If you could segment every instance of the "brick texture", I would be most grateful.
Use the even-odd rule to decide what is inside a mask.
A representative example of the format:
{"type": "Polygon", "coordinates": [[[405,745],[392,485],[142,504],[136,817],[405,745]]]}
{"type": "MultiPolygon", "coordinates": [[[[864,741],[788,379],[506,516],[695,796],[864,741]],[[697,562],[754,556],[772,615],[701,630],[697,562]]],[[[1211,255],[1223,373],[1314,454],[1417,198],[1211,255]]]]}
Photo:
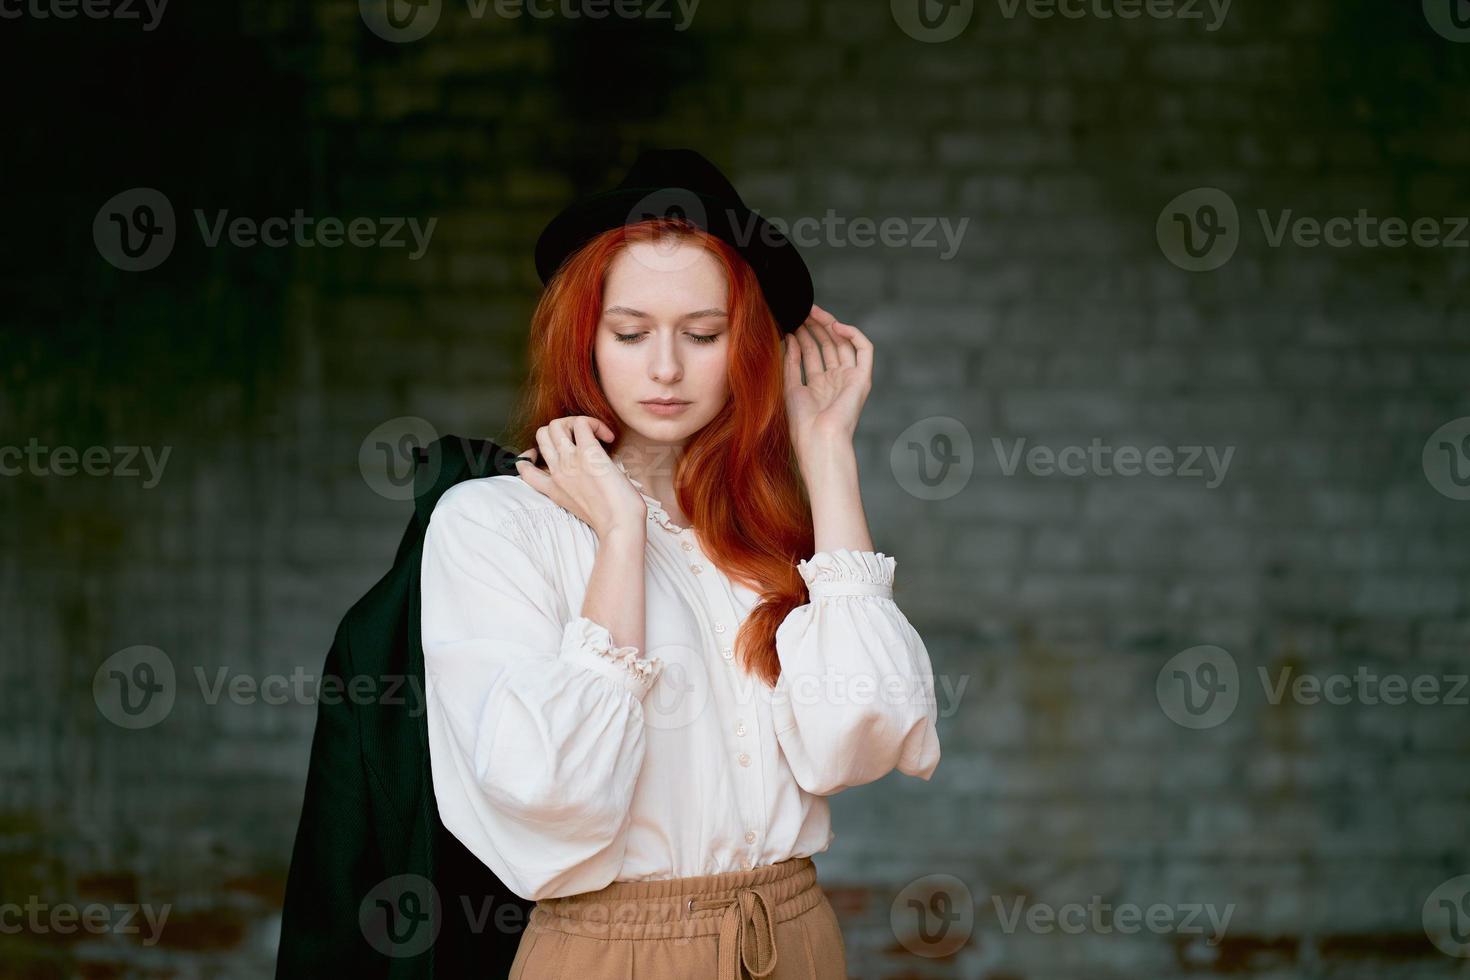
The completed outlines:
{"type": "Polygon", "coordinates": [[[341,613],[388,567],[406,512],[367,436],[385,424],[392,443],[418,417],[441,433],[501,435],[523,371],[535,233],[568,198],[613,182],[642,145],[692,145],[718,161],[766,216],[809,226],[819,302],[869,332],[880,354],[859,440],[866,502],[878,547],[899,558],[898,600],[925,638],[937,673],[944,759],[930,783],[894,775],[833,800],[836,840],[817,865],[844,927],[853,977],[1430,979],[1463,975],[1463,961],[1435,947],[1425,915],[1440,908],[1470,930],[1470,906],[1431,897],[1470,867],[1469,711],[1455,679],[1470,672],[1470,511],[1452,478],[1470,479],[1470,443],[1430,435],[1470,413],[1470,232],[1455,247],[1271,244],[1280,219],[1433,218],[1445,234],[1469,209],[1470,46],[1440,35],[1418,3],[1236,3],[1213,30],[1210,4],[1156,6],[1205,16],[1103,17],[1129,3],[1026,4],[981,0],[956,38],[930,43],[904,31],[913,11],[877,0],[704,0],[681,30],[672,18],[510,18],[450,0],[426,38],[398,44],[375,36],[354,3],[241,2],[168,7],[155,31],[122,19],[23,16],[8,22],[5,326],[0,335],[0,442],[46,462],[0,477],[0,903],[170,907],[162,931],[0,929],[0,977],[257,977],[268,975],[315,712],[309,701],[209,691],[318,671],[341,613]],[[436,220],[427,248],[208,245],[195,216],[290,217],[298,207],[309,217],[436,220]],[[175,209],[176,247],[156,269],[124,272],[102,258],[89,232],[104,201],[135,186],[159,189],[175,209]],[[98,708],[93,676],[116,652],[142,645],[159,649],[178,677],[168,717],[132,731],[98,708]],[[1171,199],[1209,186],[1238,208],[1236,253],[1208,272],[1181,269],[1156,233],[1171,199]],[[1177,722],[1179,684],[1208,681],[1188,651],[1218,646],[1236,671],[1234,711],[1203,728],[1177,722]],[[1133,929],[1088,904],[1163,908],[1172,926],[1133,929]],[[1438,694],[1391,705],[1373,697],[1388,676],[1436,683],[1438,694]],[[69,475],[56,447],[98,448],[108,475],[69,475]],[[1118,473],[1125,450],[1168,450],[1167,475],[1118,473]],[[953,467],[936,491],[920,481],[952,453],[953,467]],[[1217,942],[1205,913],[1230,911],[1217,942]]]}

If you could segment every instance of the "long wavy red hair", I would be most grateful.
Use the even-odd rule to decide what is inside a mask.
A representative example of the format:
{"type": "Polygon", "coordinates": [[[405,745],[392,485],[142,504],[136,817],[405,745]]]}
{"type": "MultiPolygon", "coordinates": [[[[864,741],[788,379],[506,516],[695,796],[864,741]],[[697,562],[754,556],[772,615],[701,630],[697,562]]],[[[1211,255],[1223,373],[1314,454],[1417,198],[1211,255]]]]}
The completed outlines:
{"type": "Polygon", "coordinates": [[[807,601],[807,590],[795,566],[814,546],[812,516],[790,440],[783,393],[781,335],[749,264],[726,242],[688,223],[661,218],[611,229],[594,237],[569,258],[547,284],[531,320],[529,378],[520,409],[514,446],[532,446],[536,430],[559,416],[586,415],[604,420],[617,435],[608,452],[617,450],[623,431],[597,380],[593,354],[605,278],[613,258],[630,243],[679,236],[703,246],[723,267],[728,285],[729,399],[719,414],[691,437],[675,462],[674,480],[679,507],[690,518],[711,561],[731,578],[758,593],[759,600],[736,635],[736,658],[745,670],[774,686],[780,672],[774,634],[788,612],[807,601]]]}

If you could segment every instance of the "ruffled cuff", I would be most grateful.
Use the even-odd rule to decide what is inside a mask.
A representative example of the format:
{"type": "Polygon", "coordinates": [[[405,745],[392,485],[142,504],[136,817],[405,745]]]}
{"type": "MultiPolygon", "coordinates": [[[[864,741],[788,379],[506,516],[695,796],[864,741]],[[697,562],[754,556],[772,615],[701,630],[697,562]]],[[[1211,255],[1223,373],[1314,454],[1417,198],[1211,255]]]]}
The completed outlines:
{"type": "Polygon", "coordinates": [[[560,652],[560,658],[602,674],[620,684],[641,700],[645,697],[656,681],[663,667],[662,659],[640,657],[638,648],[631,646],[616,647],[607,628],[585,617],[575,617],[565,626],[560,652]]]}
{"type": "Polygon", "coordinates": [[[806,584],[811,598],[848,595],[891,597],[897,560],[880,552],[838,549],[816,553],[811,559],[800,561],[797,568],[806,584]]]}

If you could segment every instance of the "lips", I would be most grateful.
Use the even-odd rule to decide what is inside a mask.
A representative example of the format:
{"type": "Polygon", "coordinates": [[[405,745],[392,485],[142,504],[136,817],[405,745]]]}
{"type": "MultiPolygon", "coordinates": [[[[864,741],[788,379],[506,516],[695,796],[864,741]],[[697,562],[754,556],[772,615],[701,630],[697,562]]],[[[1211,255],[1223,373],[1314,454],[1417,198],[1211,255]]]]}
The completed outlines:
{"type": "Polygon", "coordinates": [[[665,416],[677,414],[688,408],[691,402],[685,400],[669,398],[642,400],[641,405],[652,414],[665,416]]]}

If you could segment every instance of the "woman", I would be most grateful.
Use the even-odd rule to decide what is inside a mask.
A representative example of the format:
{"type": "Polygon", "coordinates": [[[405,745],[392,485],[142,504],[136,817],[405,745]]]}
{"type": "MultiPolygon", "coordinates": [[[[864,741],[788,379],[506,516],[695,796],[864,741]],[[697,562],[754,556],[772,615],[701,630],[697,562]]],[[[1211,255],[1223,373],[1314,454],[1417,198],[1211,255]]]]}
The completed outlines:
{"type": "Polygon", "coordinates": [[[813,305],[793,316],[791,250],[779,236],[739,236],[711,205],[750,215],[712,165],[685,150],[641,159],[623,190],[644,192],[658,160],[679,172],[661,177],[669,186],[700,184],[700,226],[691,220],[583,217],[599,229],[569,236],[533,319],[526,439],[518,474],[468,481],[447,492],[434,510],[423,547],[422,618],[432,778],[443,824],[518,894],[536,903],[510,978],[692,977],[845,978],[844,941],[809,858],[832,842],[827,796],[897,770],[928,780],[939,760],[931,666],[923,643],[891,598],[895,560],[874,551],[861,504],[852,438],[870,383],[874,348],[861,332],[813,305]]]}

